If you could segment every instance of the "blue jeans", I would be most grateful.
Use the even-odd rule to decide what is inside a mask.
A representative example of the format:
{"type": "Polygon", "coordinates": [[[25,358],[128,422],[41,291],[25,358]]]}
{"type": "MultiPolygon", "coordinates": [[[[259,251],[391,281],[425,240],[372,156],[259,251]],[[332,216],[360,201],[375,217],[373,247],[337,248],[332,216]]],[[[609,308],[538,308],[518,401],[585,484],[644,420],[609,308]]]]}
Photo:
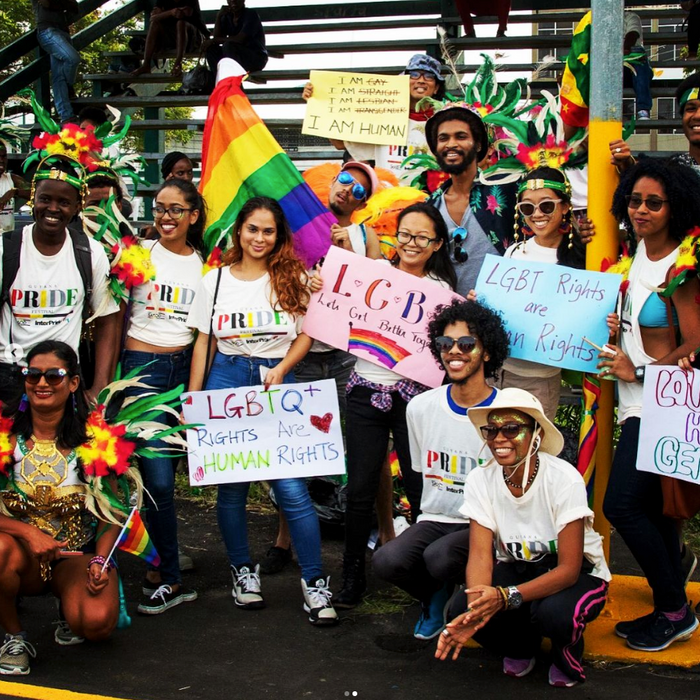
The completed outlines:
{"type": "MultiPolygon", "coordinates": [[[[269,482],[278,503],[287,520],[304,579],[309,580],[322,575],[320,530],[318,518],[309,495],[305,480],[301,478],[277,479],[269,482]]],[[[238,483],[222,484],[218,486],[217,512],[219,525],[231,565],[238,567],[251,562],[247,530],[246,503],[250,483],[238,483]]],[[[282,359],[252,358],[240,356],[228,356],[217,352],[206,385],[207,390],[261,385],[260,366],[275,367],[282,359]]],[[[285,378],[285,383],[295,382],[291,371],[285,378]]]]}
{"type": "MultiPolygon", "coordinates": [[[[159,569],[163,583],[172,584],[179,584],[181,580],[178,557],[177,522],[174,500],[175,474],[178,457],[164,456],[155,458],[140,458],[140,468],[147,493],[146,497],[148,530],[161,559],[159,569]]],[[[124,350],[121,360],[123,374],[151,362],[143,371],[144,382],[160,393],[173,389],[183,383],[186,390],[188,384],[192,352],[190,348],[182,352],[156,354],[147,352],[124,350]]],[[[174,426],[177,422],[176,418],[164,412],[155,420],[174,426]]],[[[140,395],[152,390],[138,387],[127,390],[127,396],[140,395]]],[[[158,441],[151,444],[157,448],[169,447],[165,442],[158,441]]]]}
{"type": "Polygon", "coordinates": [[[663,515],[663,498],[658,474],[636,470],[640,423],[640,418],[628,418],[622,426],[621,434],[615,453],[603,506],[604,514],[623,539],[644,573],[652,590],[655,609],[665,612],[676,612],[684,606],[686,601],[681,563],[679,535],[674,521],[663,515]]]}
{"type": "Polygon", "coordinates": [[[48,53],[50,57],[55,108],[61,122],[75,116],[69,97],[69,87],[73,86],[77,78],[78,67],[80,62],[80,55],[73,46],[69,34],[57,28],[48,28],[37,32],[38,42],[42,49],[48,53]]]}
{"type": "MultiPolygon", "coordinates": [[[[643,61],[633,64],[635,72],[628,68],[624,68],[624,80],[625,86],[631,86],[635,92],[636,100],[636,111],[650,111],[652,107],[651,84],[653,77],[653,71],[649,63],[648,58],[645,51],[645,57],[643,61]]],[[[635,47],[635,51],[644,50],[643,47],[635,47]]]]}

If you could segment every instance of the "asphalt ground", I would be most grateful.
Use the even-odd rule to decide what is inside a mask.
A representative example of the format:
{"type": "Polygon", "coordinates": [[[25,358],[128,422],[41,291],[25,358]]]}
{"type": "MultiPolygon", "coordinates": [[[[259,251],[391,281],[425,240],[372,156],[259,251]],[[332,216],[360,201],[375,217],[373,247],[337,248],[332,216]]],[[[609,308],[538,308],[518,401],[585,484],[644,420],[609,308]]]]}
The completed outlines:
{"type": "MultiPolygon", "coordinates": [[[[29,677],[0,677],[0,697],[46,700],[78,700],[103,696],[144,700],[307,698],[314,700],[374,699],[418,700],[469,697],[485,700],[515,697],[526,700],[570,695],[579,699],[696,700],[700,697],[700,664],[689,670],[663,666],[596,662],[587,664],[587,682],[571,690],[550,688],[547,683],[548,660],[544,651],[531,675],[520,680],[503,676],[499,659],[480,649],[467,649],[457,662],[439,662],[433,658],[435,643],[416,640],[411,633],[419,612],[416,604],[388,613],[366,604],[364,613],[344,611],[339,626],[319,629],[310,625],[303,611],[298,566],[293,562],[280,574],[262,578],[267,608],[256,612],[236,609],[230,593],[230,574],[217,528],[215,508],[182,501],[179,509],[181,542],[195,560],[197,570],[184,574],[185,583],[199,591],[199,599],[150,618],[135,614],[144,567],[134,556],[122,554],[120,559],[132,627],[116,631],[108,642],[60,648],[53,640],[56,603],[50,596],[23,600],[21,615],[37,653],[29,677]]],[[[251,512],[249,526],[253,557],[263,557],[276,532],[276,516],[272,513],[251,512]]],[[[333,590],[339,590],[342,552],[341,532],[324,531],[323,557],[333,590]]],[[[616,573],[636,575],[640,573],[622,544],[614,540],[611,566],[616,573]]],[[[370,572],[370,601],[380,602],[393,598],[391,587],[373,579],[370,572]]]]}

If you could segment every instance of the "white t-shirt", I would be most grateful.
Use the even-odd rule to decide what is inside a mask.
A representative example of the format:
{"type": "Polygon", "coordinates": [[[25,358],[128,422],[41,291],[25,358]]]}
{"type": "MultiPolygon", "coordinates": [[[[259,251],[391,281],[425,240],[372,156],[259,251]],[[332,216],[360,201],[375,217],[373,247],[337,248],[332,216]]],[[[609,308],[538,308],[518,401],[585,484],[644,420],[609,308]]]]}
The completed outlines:
{"type": "MultiPolygon", "coordinates": [[[[508,258],[553,264],[557,264],[557,248],[549,248],[539,245],[534,235],[525,241],[510,246],[504,253],[504,257],[508,258]]],[[[520,376],[548,378],[560,375],[561,371],[559,368],[521,359],[508,357],[503,365],[504,369],[520,376]]]]}
{"type": "Polygon", "coordinates": [[[294,317],[280,309],[270,283],[269,273],[253,281],[239,280],[231,274],[230,267],[224,267],[213,313],[212,308],[218,270],[213,270],[205,275],[190,311],[187,325],[209,335],[211,319],[213,314],[212,334],[217,338],[217,348],[222,354],[266,358],[283,358],[294,340],[301,331],[304,316],[294,317]]]}
{"type": "MultiPolygon", "coordinates": [[[[6,361],[4,353],[5,347],[11,342],[22,346],[25,353],[38,343],[48,339],[64,341],[77,352],[82,329],[82,313],[85,296],[83,283],[78,270],[71,238],[67,231],[64,244],[59,252],[51,257],[40,254],[33,241],[32,231],[34,224],[24,226],[19,270],[10,290],[11,311],[8,304],[3,305],[0,323],[0,361],[6,361]]],[[[92,271],[92,309],[100,311],[99,316],[106,316],[118,312],[118,307],[108,290],[109,263],[101,245],[88,236],[91,251],[92,271]]],[[[0,260],[2,253],[2,243],[0,239],[0,260]]]]}
{"type": "MultiPolygon", "coordinates": [[[[14,230],[15,226],[14,207],[14,198],[10,198],[0,209],[0,233],[14,230]]],[[[6,171],[0,178],[0,198],[15,187],[11,174],[6,171]]]]}
{"type": "Polygon", "coordinates": [[[163,347],[180,347],[190,345],[193,339],[193,331],[187,325],[188,315],[202,280],[202,261],[197,253],[189,249],[190,255],[181,255],[171,252],[156,240],[142,242],[143,247],[151,249],[151,260],[156,272],[156,277],[152,284],[143,284],[135,288],[132,294],[132,305],[128,336],[146,343],[163,347]]]}
{"type": "MultiPolygon", "coordinates": [[[[430,390],[411,399],[406,411],[412,469],[423,474],[423,486],[421,502],[421,513],[417,522],[428,521],[465,524],[466,520],[459,510],[464,501],[464,485],[467,474],[477,466],[491,459],[491,453],[480,438],[475,427],[465,413],[455,411],[448,400],[448,392],[452,384],[430,390]]],[[[497,393],[495,389],[487,399],[478,406],[490,405],[497,393]]]]}
{"type": "MultiPolygon", "coordinates": [[[[403,378],[401,375],[386,368],[371,362],[363,358],[358,357],[355,367],[355,372],[363,378],[371,382],[387,386],[393,386],[403,378]]],[[[449,284],[444,280],[428,275],[426,278],[445,288],[450,289],[449,284]]],[[[377,262],[383,264],[390,265],[390,261],[382,260],[377,262]]],[[[426,360],[431,362],[434,361],[431,354],[426,360]]]]}
{"type": "Polygon", "coordinates": [[[535,562],[549,554],[558,554],[558,534],[571,522],[584,519],[584,557],[594,566],[591,574],[607,581],[612,578],[605,560],[601,537],[593,528],[593,513],[588,506],[586,488],[582,477],[574,467],[560,458],[539,452],[540,464],[539,472],[526,494],[515,498],[504,481],[501,467],[497,464],[471,471],[467,476],[464,504],[459,512],[493,532],[497,560],[505,562],[535,562]]]}
{"type": "Polygon", "coordinates": [[[345,141],[345,147],[355,160],[362,161],[374,160],[376,168],[384,168],[395,174],[401,184],[406,184],[422,172],[426,168],[408,169],[404,170],[400,165],[407,157],[419,154],[430,154],[425,135],[425,129],[426,121],[409,120],[407,145],[378,145],[345,141]],[[400,182],[405,178],[407,182],[400,182]]]}

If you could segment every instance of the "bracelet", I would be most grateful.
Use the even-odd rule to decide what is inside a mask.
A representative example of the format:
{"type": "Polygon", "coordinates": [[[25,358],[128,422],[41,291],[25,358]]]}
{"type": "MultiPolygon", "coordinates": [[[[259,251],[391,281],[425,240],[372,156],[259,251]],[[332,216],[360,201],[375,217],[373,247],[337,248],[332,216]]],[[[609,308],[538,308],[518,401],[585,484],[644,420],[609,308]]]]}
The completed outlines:
{"type": "Polygon", "coordinates": [[[100,555],[96,555],[91,558],[88,564],[87,568],[88,572],[93,564],[97,564],[104,568],[108,574],[113,567],[111,563],[106,560],[106,558],[100,555]]]}
{"type": "Polygon", "coordinates": [[[504,587],[499,586],[498,585],[497,590],[501,596],[504,604],[504,610],[507,610],[509,606],[507,593],[504,587]]]}

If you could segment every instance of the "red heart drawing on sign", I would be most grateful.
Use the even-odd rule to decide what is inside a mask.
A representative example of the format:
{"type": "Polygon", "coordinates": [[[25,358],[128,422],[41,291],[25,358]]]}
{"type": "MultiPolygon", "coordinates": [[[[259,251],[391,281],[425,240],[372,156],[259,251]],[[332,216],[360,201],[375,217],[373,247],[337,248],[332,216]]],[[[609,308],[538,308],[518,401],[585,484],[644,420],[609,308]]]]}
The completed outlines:
{"type": "Polygon", "coordinates": [[[331,413],[326,413],[323,417],[314,415],[310,416],[310,421],[313,426],[322,432],[327,433],[329,432],[331,423],[333,417],[331,413]]]}
{"type": "Polygon", "coordinates": [[[187,396],[184,401],[183,403],[187,405],[191,405],[193,402],[193,397],[191,396],[187,396]]]}
{"type": "Polygon", "coordinates": [[[200,465],[195,471],[193,476],[196,481],[199,482],[203,480],[204,478],[204,471],[203,469],[200,465]]]}

